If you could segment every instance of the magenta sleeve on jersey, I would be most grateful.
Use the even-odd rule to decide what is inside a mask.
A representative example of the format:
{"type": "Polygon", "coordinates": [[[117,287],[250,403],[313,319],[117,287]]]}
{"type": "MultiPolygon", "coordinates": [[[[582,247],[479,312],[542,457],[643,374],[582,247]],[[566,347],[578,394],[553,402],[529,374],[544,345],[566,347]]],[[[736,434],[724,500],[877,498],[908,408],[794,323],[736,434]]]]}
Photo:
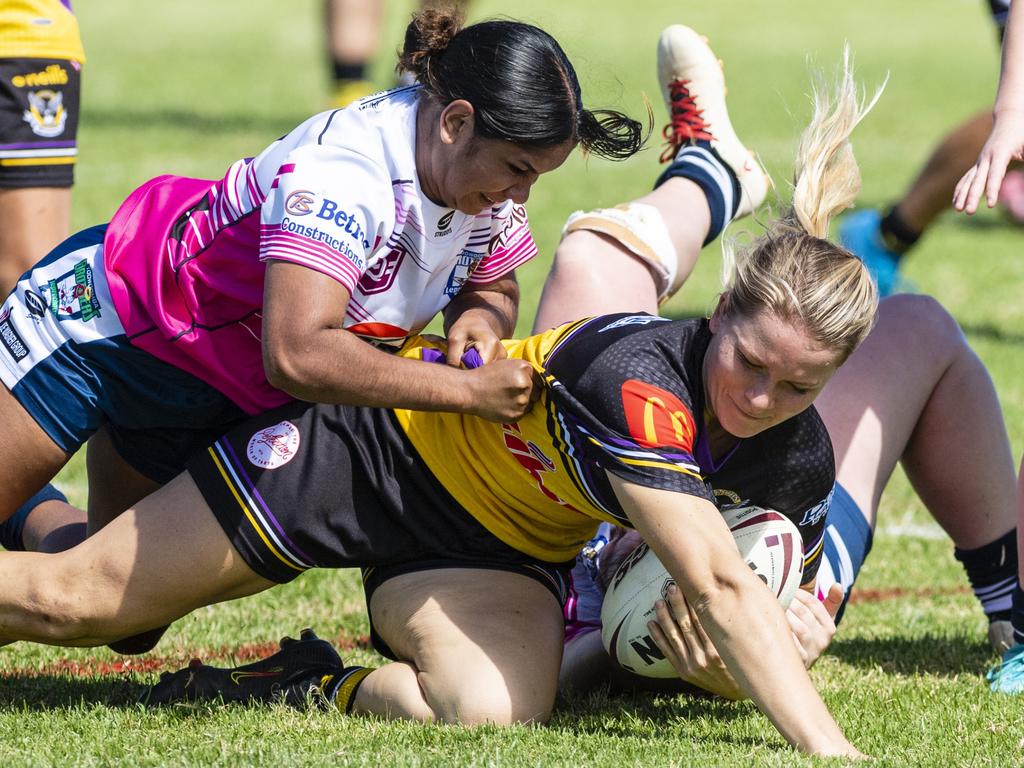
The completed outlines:
{"type": "Polygon", "coordinates": [[[260,232],[260,260],[271,259],[292,262],[319,272],[342,284],[349,292],[353,293],[362,273],[352,259],[338,259],[338,250],[322,242],[284,230],[281,225],[261,225],[260,232]]]}

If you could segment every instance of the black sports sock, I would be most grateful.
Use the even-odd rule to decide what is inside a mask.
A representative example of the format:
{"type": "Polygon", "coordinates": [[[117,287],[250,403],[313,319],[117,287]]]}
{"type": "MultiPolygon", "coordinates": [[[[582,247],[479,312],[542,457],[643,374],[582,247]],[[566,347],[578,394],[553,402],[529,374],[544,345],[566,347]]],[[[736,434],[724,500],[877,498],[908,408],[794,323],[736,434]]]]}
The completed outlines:
{"type": "Polygon", "coordinates": [[[897,206],[892,206],[880,221],[879,232],[888,249],[899,255],[903,255],[907,251],[918,241],[922,233],[914,231],[899,215],[897,206]]]}

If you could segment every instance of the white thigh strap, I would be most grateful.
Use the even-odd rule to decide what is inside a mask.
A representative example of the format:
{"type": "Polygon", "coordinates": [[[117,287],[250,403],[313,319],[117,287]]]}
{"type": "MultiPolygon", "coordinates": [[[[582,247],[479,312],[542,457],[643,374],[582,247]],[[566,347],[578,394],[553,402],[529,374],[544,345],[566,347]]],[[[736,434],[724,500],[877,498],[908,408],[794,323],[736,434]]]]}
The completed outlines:
{"type": "Polygon", "coordinates": [[[603,234],[616,240],[628,251],[648,265],[656,282],[659,303],[665,302],[674,286],[678,267],[678,259],[676,250],[660,213],[654,206],[640,203],[629,203],[612,208],[606,208],[589,211],[577,211],[570,215],[562,231],[563,240],[571,231],[588,230],[603,234]]]}

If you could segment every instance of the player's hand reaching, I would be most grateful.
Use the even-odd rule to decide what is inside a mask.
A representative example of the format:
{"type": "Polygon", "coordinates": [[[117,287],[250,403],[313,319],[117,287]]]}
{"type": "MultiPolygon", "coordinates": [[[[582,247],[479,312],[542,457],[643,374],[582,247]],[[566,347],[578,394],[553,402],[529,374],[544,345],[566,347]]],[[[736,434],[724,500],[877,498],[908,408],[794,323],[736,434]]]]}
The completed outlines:
{"type": "Polygon", "coordinates": [[[836,627],[834,619],[842,603],[845,591],[841,585],[833,583],[823,602],[814,595],[801,589],[797,591],[793,600],[786,612],[786,617],[790,625],[797,648],[808,670],[829,645],[836,631],[836,627]]]}
{"type": "Polygon", "coordinates": [[[657,619],[648,624],[652,639],[683,680],[712,693],[734,700],[743,698],[743,694],[683,595],[675,584],[671,584],[666,591],[667,600],[660,600],[655,604],[657,619]]]}
{"type": "Polygon", "coordinates": [[[1003,112],[997,114],[993,128],[976,162],[964,175],[955,188],[952,205],[958,210],[972,215],[977,209],[980,198],[984,194],[989,208],[996,206],[1001,185],[1009,163],[1013,160],[1024,160],[1024,112],[1003,112]]]}
{"type": "MultiPolygon", "coordinates": [[[[657,620],[649,623],[652,639],[684,681],[726,698],[737,699],[743,697],[738,686],[680,591],[674,584],[667,589],[667,600],[655,604],[657,620]]],[[[829,645],[836,631],[834,618],[840,607],[845,593],[841,585],[833,584],[823,602],[804,590],[798,590],[786,613],[796,647],[807,669],[815,662],[829,645]]]]}

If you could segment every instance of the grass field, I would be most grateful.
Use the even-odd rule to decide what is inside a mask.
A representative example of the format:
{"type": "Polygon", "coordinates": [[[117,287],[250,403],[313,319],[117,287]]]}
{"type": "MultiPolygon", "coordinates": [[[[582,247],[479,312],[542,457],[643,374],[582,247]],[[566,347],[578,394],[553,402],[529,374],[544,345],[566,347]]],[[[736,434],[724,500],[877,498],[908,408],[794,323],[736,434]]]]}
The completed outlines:
{"type": "MultiPolygon", "coordinates": [[[[385,723],[317,713],[224,708],[149,713],[133,703],[144,682],[198,653],[222,661],[251,658],[280,636],[311,624],[358,662],[372,663],[359,581],[355,572],[318,572],[257,598],[202,610],[176,623],[153,655],[127,661],[104,650],[59,650],[21,644],[0,650],[0,765],[165,765],[503,765],[805,765],[816,761],[795,755],[753,706],[667,698],[612,698],[604,694],[565,700],[547,728],[470,729],[385,723]]],[[[785,195],[797,133],[807,117],[807,59],[833,66],[848,39],[857,57],[860,79],[870,88],[892,75],[885,97],[854,137],[864,177],[863,204],[882,203],[898,195],[947,127],[991,103],[998,67],[993,29],[979,0],[891,0],[698,3],[520,0],[513,13],[550,29],[577,65],[589,106],[616,106],[641,116],[645,92],[663,122],[653,71],[655,37],[665,25],[682,20],[707,34],[726,66],[734,124],[765,161],[785,195]]],[[[74,216],[76,229],[106,220],[132,187],[163,171],[215,178],[237,157],[252,154],[324,104],[325,84],[318,0],[179,0],[173,4],[144,0],[134,3],[78,3],[88,56],[74,216]]],[[[984,621],[947,542],[901,477],[895,478],[884,500],[876,546],[857,586],[866,598],[852,605],[831,651],[813,670],[813,678],[853,742],[883,765],[1024,765],[1024,701],[989,694],[980,675],[993,659],[984,640],[984,621]]],[[[1024,446],[1024,261],[1019,258],[1024,235],[987,210],[972,220],[947,215],[929,234],[908,264],[909,278],[950,307],[991,370],[1004,404],[1016,455],[1024,446]]],[[[521,331],[526,331],[564,218],[573,209],[615,203],[649,188],[655,174],[656,148],[620,165],[575,157],[537,185],[528,208],[543,256],[521,273],[524,295],[521,331]]],[[[673,316],[707,312],[717,291],[718,246],[711,246],[691,282],[667,309],[673,316]]],[[[85,501],[84,466],[76,459],[59,481],[76,501],[85,501]]],[[[390,39],[397,44],[409,2],[391,2],[390,39]]],[[[496,0],[473,0],[476,18],[507,12],[496,0]]],[[[388,82],[389,56],[383,54],[377,71],[382,84],[388,82]]]]}

